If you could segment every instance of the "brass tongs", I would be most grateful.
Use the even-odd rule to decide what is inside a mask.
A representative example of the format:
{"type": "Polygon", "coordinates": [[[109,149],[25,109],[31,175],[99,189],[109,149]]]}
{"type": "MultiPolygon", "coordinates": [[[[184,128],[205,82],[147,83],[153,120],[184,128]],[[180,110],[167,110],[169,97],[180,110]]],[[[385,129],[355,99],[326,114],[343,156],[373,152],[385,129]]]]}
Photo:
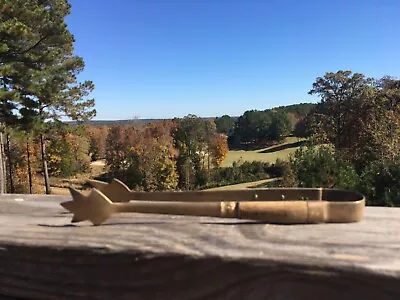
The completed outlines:
{"type": "Polygon", "coordinates": [[[71,187],[70,190],[73,200],[61,203],[60,205],[74,214],[72,222],[78,222],[88,220],[97,225],[104,223],[113,213],[126,212],[177,215],[204,216],[223,218],[232,218],[262,221],[269,223],[282,224],[335,223],[347,223],[361,221],[364,215],[365,197],[357,192],[336,189],[314,188],[274,188],[243,190],[219,191],[160,192],[138,192],[130,190],[126,185],[117,179],[113,179],[111,183],[106,183],[101,181],[91,180],[90,184],[94,187],[87,196],[71,187]]]}

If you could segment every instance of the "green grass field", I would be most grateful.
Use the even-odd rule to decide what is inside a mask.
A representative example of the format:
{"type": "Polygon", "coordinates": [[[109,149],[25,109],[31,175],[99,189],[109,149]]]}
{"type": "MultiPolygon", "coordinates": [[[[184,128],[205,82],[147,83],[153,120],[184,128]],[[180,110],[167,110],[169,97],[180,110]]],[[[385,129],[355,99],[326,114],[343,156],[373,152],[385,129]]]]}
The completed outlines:
{"type": "Polygon", "coordinates": [[[227,167],[232,166],[232,162],[240,160],[245,161],[263,161],[273,163],[275,163],[276,159],[279,158],[283,160],[287,159],[291,153],[294,153],[299,147],[299,138],[295,137],[289,137],[285,139],[283,144],[278,145],[262,149],[251,151],[237,150],[233,150],[229,151],[227,156],[223,163],[222,167],[227,167]]]}

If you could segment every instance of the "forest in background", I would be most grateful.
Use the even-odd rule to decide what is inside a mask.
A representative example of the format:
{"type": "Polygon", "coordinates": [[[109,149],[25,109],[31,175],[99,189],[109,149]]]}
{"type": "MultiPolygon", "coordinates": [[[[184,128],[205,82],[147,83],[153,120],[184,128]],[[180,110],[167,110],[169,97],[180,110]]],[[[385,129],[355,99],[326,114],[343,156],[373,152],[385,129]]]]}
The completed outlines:
{"type": "Polygon", "coordinates": [[[117,178],[127,183],[131,188],[148,191],[163,190],[192,190],[263,179],[279,175],[274,165],[266,162],[237,162],[231,167],[221,167],[230,147],[229,140],[236,136],[239,144],[231,147],[248,148],[259,148],[280,143],[282,139],[292,134],[297,123],[302,120],[315,104],[300,104],[287,107],[282,107],[261,111],[254,110],[245,112],[242,116],[236,117],[223,116],[212,119],[189,115],[183,118],[177,118],[170,120],[154,120],[150,122],[126,122],[109,125],[87,122],[76,124],[65,122],[54,122],[47,124],[47,132],[38,134],[33,132],[29,135],[19,128],[10,126],[5,130],[6,140],[5,144],[6,164],[7,192],[16,193],[39,193],[44,190],[41,184],[44,175],[43,160],[41,155],[42,141],[46,152],[44,158],[49,178],[68,178],[79,177],[88,179],[91,175],[90,163],[102,159],[105,163],[105,172],[96,178],[106,180],[117,178]],[[260,131],[256,139],[247,137],[244,132],[260,131]]]}

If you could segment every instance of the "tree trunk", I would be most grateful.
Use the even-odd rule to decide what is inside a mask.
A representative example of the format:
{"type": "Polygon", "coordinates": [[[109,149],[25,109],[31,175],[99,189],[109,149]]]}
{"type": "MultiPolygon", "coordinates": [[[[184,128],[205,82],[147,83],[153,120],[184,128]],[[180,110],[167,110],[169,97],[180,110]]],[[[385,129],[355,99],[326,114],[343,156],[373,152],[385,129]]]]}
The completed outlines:
{"type": "Polygon", "coordinates": [[[9,176],[10,188],[10,192],[12,195],[15,191],[14,187],[13,174],[12,161],[12,157],[10,143],[10,134],[7,134],[6,137],[7,150],[8,162],[9,176]]]}
{"type": "Polygon", "coordinates": [[[43,172],[45,183],[46,194],[51,194],[51,190],[50,188],[48,171],[46,155],[46,149],[44,141],[43,134],[40,134],[41,153],[42,158],[42,162],[43,172]]]}
{"type": "Polygon", "coordinates": [[[0,194],[2,194],[6,193],[6,180],[5,161],[5,156],[3,138],[3,133],[4,132],[0,131],[0,194]]]}
{"type": "Polygon", "coordinates": [[[210,146],[208,141],[207,146],[207,164],[208,176],[208,180],[210,180],[210,146]]]}
{"type": "Polygon", "coordinates": [[[32,175],[31,164],[30,159],[29,138],[28,136],[26,144],[27,156],[28,173],[29,185],[29,193],[32,194],[33,192],[32,175]]]}

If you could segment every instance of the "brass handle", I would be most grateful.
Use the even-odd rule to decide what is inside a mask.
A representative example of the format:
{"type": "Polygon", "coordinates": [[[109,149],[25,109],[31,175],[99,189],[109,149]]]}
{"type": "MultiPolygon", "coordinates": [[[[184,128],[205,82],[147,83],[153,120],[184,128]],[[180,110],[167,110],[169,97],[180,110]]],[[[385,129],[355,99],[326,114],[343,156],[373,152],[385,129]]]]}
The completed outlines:
{"type": "MultiPolygon", "coordinates": [[[[77,222],[86,220],[90,220],[94,225],[99,225],[108,219],[113,213],[122,212],[150,213],[161,214],[203,216],[256,220],[273,223],[284,224],[331,223],[339,223],[359,222],[364,216],[365,198],[359,195],[352,201],[348,199],[334,201],[318,200],[254,201],[190,202],[172,201],[131,201],[127,203],[114,203],[101,192],[94,188],[88,196],[86,196],[71,188],[71,193],[74,200],[61,203],[62,206],[74,214],[72,221],[77,222]]],[[[352,196],[352,193],[347,193],[346,196],[352,196]]],[[[328,191],[328,193],[333,193],[333,191],[328,191]]]]}
{"type": "Polygon", "coordinates": [[[306,201],[273,201],[269,202],[244,202],[238,203],[239,207],[238,212],[238,218],[243,219],[248,219],[266,221],[273,223],[293,224],[306,223],[320,223],[326,221],[326,205],[320,201],[313,203],[306,201]]]}
{"type": "Polygon", "coordinates": [[[281,224],[299,224],[322,223],[344,223],[357,222],[363,219],[364,213],[365,199],[352,202],[339,202],[317,201],[292,201],[242,202],[237,202],[237,217],[241,219],[248,219],[264,221],[281,224]]]}

